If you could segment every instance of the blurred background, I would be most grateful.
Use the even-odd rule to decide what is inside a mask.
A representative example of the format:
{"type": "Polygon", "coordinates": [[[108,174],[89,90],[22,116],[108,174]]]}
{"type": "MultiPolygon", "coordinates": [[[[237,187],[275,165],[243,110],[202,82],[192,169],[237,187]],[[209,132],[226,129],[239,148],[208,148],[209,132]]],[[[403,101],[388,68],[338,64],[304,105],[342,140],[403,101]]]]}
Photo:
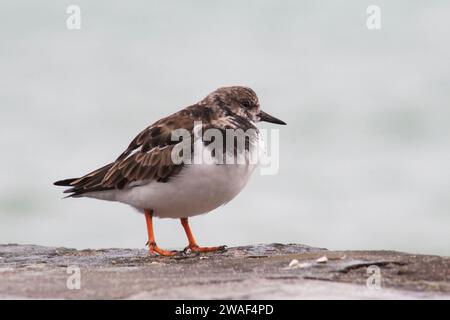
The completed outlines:
{"type": "MultiPolygon", "coordinates": [[[[280,128],[280,172],[273,176],[255,175],[243,192],[232,202],[210,214],[193,218],[190,224],[201,245],[237,245],[278,242],[293,242],[335,249],[391,249],[417,253],[450,254],[450,22],[450,2],[446,1],[299,1],[118,1],[34,1],[2,0],[0,9],[0,243],[25,243],[82,248],[117,247],[143,247],[147,239],[144,217],[126,205],[87,199],[62,199],[62,189],[51,185],[55,180],[84,174],[115,159],[141,130],[155,121],[201,99],[212,90],[225,85],[248,85],[256,91],[264,110],[288,122],[288,126],[280,128]],[[381,7],[381,30],[368,30],[366,8],[373,3],[381,7]],[[66,9],[71,3],[81,7],[81,30],[68,30],[66,9]]],[[[187,243],[181,226],[177,220],[157,220],[155,230],[158,243],[165,248],[183,248],[187,243]]]]}

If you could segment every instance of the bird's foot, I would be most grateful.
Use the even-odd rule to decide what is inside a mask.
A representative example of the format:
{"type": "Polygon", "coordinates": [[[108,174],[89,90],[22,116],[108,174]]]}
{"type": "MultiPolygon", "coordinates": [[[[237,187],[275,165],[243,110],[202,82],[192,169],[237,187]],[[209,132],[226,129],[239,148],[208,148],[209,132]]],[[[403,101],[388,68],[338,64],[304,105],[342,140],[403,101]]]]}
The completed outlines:
{"type": "Polygon", "coordinates": [[[153,255],[154,254],[158,254],[162,256],[173,256],[177,254],[177,251],[166,250],[159,248],[154,242],[152,243],[148,243],[147,241],[147,245],[149,246],[149,253],[153,255]]]}
{"type": "Polygon", "coordinates": [[[226,251],[227,247],[226,245],[213,247],[200,247],[197,245],[189,245],[182,251],[185,253],[193,252],[198,253],[217,252],[222,252],[226,251]]]}

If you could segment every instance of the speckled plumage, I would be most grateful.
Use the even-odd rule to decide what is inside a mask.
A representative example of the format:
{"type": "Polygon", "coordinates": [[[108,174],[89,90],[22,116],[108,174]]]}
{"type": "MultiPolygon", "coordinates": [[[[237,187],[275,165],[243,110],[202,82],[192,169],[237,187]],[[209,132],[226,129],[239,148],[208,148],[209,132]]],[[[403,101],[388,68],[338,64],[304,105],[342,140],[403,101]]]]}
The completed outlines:
{"type": "MultiPolygon", "coordinates": [[[[173,163],[171,156],[174,147],[181,142],[172,140],[172,132],[177,129],[185,129],[194,135],[194,122],[201,121],[203,131],[214,128],[222,131],[229,129],[255,130],[256,134],[253,144],[259,139],[255,122],[266,121],[284,124],[283,122],[262,112],[255,92],[248,87],[234,86],[220,88],[211,93],[199,102],[157,121],[138,134],[116,160],[99,169],[78,178],[68,179],[55,182],[56,185],[69,187],[64,193],[70,193],[69,197],[90,197],[127,203],[139,209],[153,209],[156,216],[185,217],[207,212],[232,199],[244,186],[254,168],[247,163],[240,167],[239,165],[215,164],[211,166],[180,163],[173,163]],[[204,205],[194,205],[189,210],[188,201],[204,202],[204,205]],[[171,202],[171,196],[179,197],[171,202]],[[186,191],[177,190],[182,186],[186,191]]],[[[191,139],[193,148],[196,139],[191,139]]]]}

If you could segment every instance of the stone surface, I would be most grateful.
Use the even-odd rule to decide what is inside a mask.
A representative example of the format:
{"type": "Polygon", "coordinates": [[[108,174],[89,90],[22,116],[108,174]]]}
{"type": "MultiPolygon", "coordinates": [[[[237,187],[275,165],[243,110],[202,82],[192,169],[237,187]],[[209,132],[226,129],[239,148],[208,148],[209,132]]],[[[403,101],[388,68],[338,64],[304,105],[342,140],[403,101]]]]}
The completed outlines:
{"type": "Polygon", "coordinates": [[[200,255],[191,253],[170,257],[149,256],[145,249],[116,249],[82,250],[26,245],[0,245],[0,298],[4,298],[112,299],[320,299],[432,299],[437,298],[450,299],[450,258],[425,255],[414,255],[390,251],[333,251],[296,244],[269,244],[229,248],[226,252],[200,255]],[[69,267],[79,268],[81,289],[69,290],[66,282],[71,275],[69,267]],[[381,281],[372,286],[366,284],[369,277],[376,277],[379,271],[381,281]]]}

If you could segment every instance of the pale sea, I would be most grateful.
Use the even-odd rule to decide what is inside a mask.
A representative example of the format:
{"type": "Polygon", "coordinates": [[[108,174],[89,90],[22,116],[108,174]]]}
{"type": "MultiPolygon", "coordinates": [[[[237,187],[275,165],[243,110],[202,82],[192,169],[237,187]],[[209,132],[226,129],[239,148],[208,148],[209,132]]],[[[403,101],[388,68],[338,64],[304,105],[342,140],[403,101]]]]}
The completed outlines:
{"type": "MultiPolygon", "coordinates": [[[[280,169],[277,175],[265,176],[256,173],[244,191],[233,201],[210,214],[191,219],[191,225],[201,245],[293,242],[334,249],[391,249],[417,253],[450,254],[450,1],[376,1],[381,10],[381,30],[368,30],[366,25],[368,1],[135,1],[131,2],[91,1],[1,1],[0,11],[0,243],[25,243],[82,248],[117,247],[144,247],[146,236],[144,217],[125,205],[86,199],[62,199],[61,189],[52,185],[53,181],[86,173],[113,160],[140,130],[162,117],[199,100],[215,88],[226,85],[248,85],[257,92],[264,110],[287,122],[288,126],[280,127],[280,169]],[[72,3],[81,7],[81,30],[68,30],[66,9],[72,3]]],[[[182,248],[186,241],[181,225],[176,220],[157,220],[155,228],[157,240],[162,247],[182,248]]]]}

